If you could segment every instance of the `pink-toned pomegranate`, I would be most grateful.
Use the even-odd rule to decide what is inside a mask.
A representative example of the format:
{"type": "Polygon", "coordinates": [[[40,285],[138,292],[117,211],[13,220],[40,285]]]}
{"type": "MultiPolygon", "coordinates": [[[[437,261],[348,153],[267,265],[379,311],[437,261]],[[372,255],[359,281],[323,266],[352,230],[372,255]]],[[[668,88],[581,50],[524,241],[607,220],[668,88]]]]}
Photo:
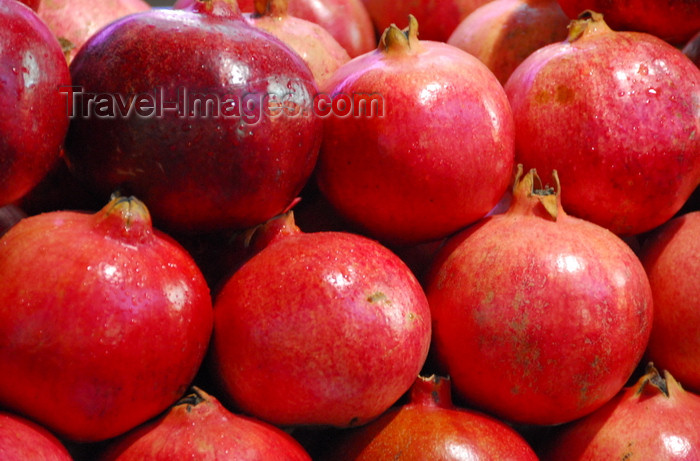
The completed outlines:
{"type": "Polygon", "coordinates": [[[587,9],[597,11],[604,15],[608,23],[614,29],[646,32],[677,45],[683,44],[700,29],[700,2],[693,0],[658,0],[654,1],[638,0],[558,0],[563,9],[572,19],[577,17],[580,13],[587,9]]]}
{"type": "Polygon", "coordinates": [[[492,0],[416,0],[406,1],[384,0],[363,0],[377,31],[383,31],[392,24],[402,24],[409,14],[415,16],[421,24],[421,38],[427,40],[446,41],[461,21],[473,11],[492,0]]]}
{"type": "Polygon", "coordinates": [[[340,232],[302,233],[293,229],[293,223],[288,216],[282,216],[283,226],[269,224],[261,229],[262,235],[252,237],[254,247],[270,242],[233,274],[216,297],[211,361],[213,372],[230,402],[243,412],[278,425],[326,425],[344,427],[360,425],[374,419],[396,402],[410,387],[424,364],[430,341],[430,311],[422,289],[408,267],[394,254],[376,242],[355,234],[340,232]],[[270,240],[265,229],[272,229],[274,237],[270,240]]]}
{"type": "Polygon", "coordinates": [[[514,69],[528,56],[536,50],[551,43],[564,40],[567,36],[567,26],[570,22],[556,0],[494,0],[486,3],[472,12],[462,21],[448,38],[447,43],[464,50],[480,59],[496,76],[503,85],[514,69]]]}
{"type": "Polygon", "coordinates": [[[545,46],[532,54],[514,71],[505,86],[513,111],[516,135],[516,161],[535,168],[544,176],[557,169],[565,193],[562,198],[565,209],[571,214],[589,220],[620,234],[637,234],[653,229],[668,220],[681,208],[700,181],[700,109],[700,70],[679,50],[651,35],[637,32],[617,32],[610,29],[599,14],[588,11],[579,19],[572,22],[567,40],[545,46]]]}
{"type": "Polygon", "coordinates": [[[313,115],[313,100],[318,90],[312,72],[300,56],[274,36],[247,23],[234,0],[197,0],[188,10],[154,9],[119,19],[92,36],[70,64],[73,83],[83,89],[76,97],[76,115],[72,120],[66,140],[66,157],[76,175],[98,193],[107,196],[114,190],[135,195],[148,204],[157,227],[173,232],[205,232],[252,227],[282,212],[297,195],[311,176],[320,146],[321,120],[313,115]]]}
{"type": "Polygon", "coordinates": [[[700,394],[700,338],[697,327],[700,323],[700,211],[694,211],[677,217],[664,224],[645,240],[640,256],[649,277],[654,301],[654,319],[647,354],[648,359],[661,368],[669,371],[687,388],[700,394]]]}
{"type": "Polygon", "coordinates": [[[31,216],[12,227],[0,240],[0,278],[3,282],[0,301],[0,405],[27,416],[66,438],[77,441],[97,441],[116,436],[157,415],[182,396],[197,372],[205,354],[213,324],[212,305],[208,287],[191,257],[170,238],[152,228],[149,214],[143,203],[134,198],[116,197],[96,214],[60,211],[31,216]]]}
{"type": "Polygon", "coordinates": [[[512,179],[514,133],[509,104],[502,87],[491,71],[475,57],[446,43],[418,40],[418,23],[412,15],[407,30],[402,31],[393,25],[386,30],[376,50],[352,61],[338,69],[325,88],[326,93],[323,142],[315,174],[320,190],[341,215],[373,237],[390,244],[414,244],[439,239],[462,228],[487,214],[500,199],[512,179]]]}
{"type": "Polygon", "coordinates": [[[51,461],[73,461],[71,456],[65,447],[54,435],[44,428],[18,415],[6,412],[0,412],[0,458],[4,461],[28,461],[32,460],[51,461]]]}
{"type": "Polygon", "coordinates": [[[568,215],[562,207],[556,174],[554,187],[543,187],[536,173],[531,169],[526,175],[517,177],[510,208],[506,213],[490,216],[454,237],[437,258],[426,287],[433,323],[433,353],[439,365],[452,378],[456,394],[475,406],[502,418],[520,423],[546,425],[571,421],[592,412],[613,397],[631,376],[646,347],[652,323],[652,293],[640,260],[621,239],[600,226],[568,215]]]}
{"type": "Polygon", "coordinates": [[[288,0],[257,0],[255,4],[255,12],[246,16],[252,24],[270,33],[278,38],[299,54],[309,66],[319,87],[323,86],[328,78],[333,74],[338,67],[350,60],[348,53],[335,39],[331,34],[318,24],[291,16],[288,12],[288,0]]]}
{"type": "Polygon", "coordinates": [[[70,85],[71,79],[60,45],[47,27],[31,8],[16,0],[0,2],[0,106],[0,113],[4,114],[0,119],[0,206],[14,202],[24,196],[45,176],[60,157],[60,150],[69,125],[65,99],[58,91],[59,87],[70,85]]]}
{"type": "Polygon", "coordinates": [[[331,461],[388,461],[400,459],[448,460],[492,460],[537,461],[537,456],[525,440],[516,432],[504,423],[484,414],[453,405],[449,378],[419,376],[411,388],[408,402],[389,410],[376,420],[363,427],[345,431],[322,458],[331,461]]]}
{"type": "Polygon", "coordinates": [[[171,407],[164,415],[139,427],[111,443],[99,459],[103,461],[166,461],[192,459],[201,460],[243,460],[310,461],[310,457],[300,444],[288,434],[273,426],[251,418],[235,414],[226,409],[214,396],[208,394],[200,388],[194,387],[190,392],[171,407]]]}
{"type": "Polygon", "coordinates": [[[73,59],[82,45],[96,32],[113,21],[130,14],[150,9],[150,5],[144,0],[48,0],[41,1],[36,9],[38,14],[61,43],[69,63],[73,59]]]}
{"type": "Polygon", "coordinates": [[[646,372],[635,385],[626,388],[604,406],[588,416],[565,427],[551,439],[542,457],[543,461],[649,460],[658,461],[692,461],[700,459],[700,427],[697,422],[700,411],[700,396],[684,390],[669,372],[665,371],[662,376],[651,363],[646,372]]]}

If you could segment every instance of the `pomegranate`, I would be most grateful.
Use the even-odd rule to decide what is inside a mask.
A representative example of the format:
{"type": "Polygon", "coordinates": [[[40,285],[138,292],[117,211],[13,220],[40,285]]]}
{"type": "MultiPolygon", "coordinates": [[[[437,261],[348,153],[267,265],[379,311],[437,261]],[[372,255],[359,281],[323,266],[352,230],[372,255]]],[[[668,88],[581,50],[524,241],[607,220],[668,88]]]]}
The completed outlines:
{"type": "Polygon", "coordinates": [[[116,197],[96,214],[59,211],[27,217],[11,228],[0,240],[0,278],[3,282],[0,300],[0,404],[38,422],[64,437],[76,441],[97,441],[116,436],[155,416],[182,396],[197,372],[205,354],[213,324],[211,297],[201,273],[188,254],[170,238],[152,228],[149,214],[143,203],[134,198],[116,197]]]}
{"type": "Polygon", "coordinates": [[[372,236],[390,244],[413,244],[439,239],[466,226],[487,214],[499,200],[511,181],[514,155],[512,117],[506,95],[494,75],[476,58],[461,50],[443,43],[418,40],[418,23],[412,15],[407,30],[401,31],[394,25],[387,28],[376,50],[340,67],[325,87],[329,114],[324,119],[323,142],[315,174],[321,191],[340,214],[372,236]]]}
{"type": "Polygon", "coordinates": [[[0,120],[0,206],[6,205],[21,198],[44,177],[58,160],[69,122],[64,97],[56,90],[63,85],[70,85],[70,74],[59,44],[46,26],[31,8],[15,0],[0,2],[0,105],[0,113],[5,114],[0,120]]]}
{"type": "Polygon", "coordinates": [[[73,59],[82,45],[96,32],[113,21],[130,14],[150,9],[149,3],[144,0],[46,0],[40,2],[36,9],[38,14],[61,43],[69,63],[73,59]]]}
{"type": "Polygon", "coordinates": [[[287,426],[310,425],[346,427],[363,424],[378,416],[398,400],[410,387],[424,363],[430,343],[430,312],[422,288],[407,266],[394,254],[377,242],[355,234],[340,232],[305,233],[295,229],[290,217],[281,216],[284,226],[272,225],[261,228],[262,235],[253,238],[265,247],[247,261],[225,283],[215,300],[215,320],[211,351],[212,374],[221,385],[223,394],[243,412],[274,424],[287,426]],[[270,240],[264,229],[272,229],[275,237],[270,240]]]}
{"type": "Polygon", "coordinates": [[[293,200],[311,175],[320,145],[321,121],[310,112],[317,89],[311,70],[296,53],[273,36],[246,23],[234,0],[199,0],[188,10],[154,9],[117,20],[93,36],[75,57],[70,66],[74,84],[84,88],[76,97],[76,114],[85,105],[88,110],[73,117],[66,141],[66,157],[76,175],[105,197],[115,189],[124,194],[134,194],[148,204],[157,227],[173,232],[205,232],[254,226],[281,212],[293,200]]]}
{"type": "MultiPolygon", "coordinates": [[[[288,12],[290,16],[308,21],[319,25],[331,35],[346,51],[352,58],[372,50],[376,45],[376,38],[372,21],[361,0],[288,0],[288,12]]],[[[238,4],[242,11],[251,13],[256,11],[255,0],[239,0],[238,4]]],[[[173,7],[183,9],[193,4],[197,0],[175,0],[173,7]]]]}
{"type": "Polygon", "coordinates": [[[687,56],[694,62],[696,66],[700,67],[700,30],[692,39],[688,41],[682,49],[683,53],[687,56]]]}
{"type": "Polygon", "coordinates": [[[31,8],[35,11],[37,10],[41,1],[42,0],[19,0],[22,1],[20,2],[25,4],[31,8]]]}
{"type": "Polygon", "coordinates": [[[651,35],[634,32],[615,32],[607,26],[601,15],[588,11],[571,24],[567,41],[546,45],[532,54],[515,70],[505,85],[515,120],[516,144],[516,161],[535,168],[544,175],[557,168],[564,190],[563,203],[568,212],[607,228],[620,235],[645,233],[670,219],[683,205],[700,181],[700,109],[700,71],[679,50],[651,35]]]}
{"type": "Polygon", "coordinates": [[[664,224],[645,240],[640,256],[649,277],[654,301],[654,319],[647,353],[648,359],[677,377],[685,387],[700,393],[700,337],[696,328],[700,321],[700,211],[694,211],[677,217],[664,224]]]}
{"type": "Polygon", "coordinates": [[[318,24],[288,15],[288,0],[257,0],[255,4],[256,12],[247,16],[253,25],[267,31],[281,40],[300,55],[309,66],[320,88],[338,67],[351,59],[345,49],[337,42],[333,36],[318,24]]]}
{"type": "Polygon", "coordinates": [[[410,389],[410,400],[404,405],[390,409],[378,419],[363,427],[349,430],[340,435],[340,439],[324,458],[330,461],[353,460],[377,461],[403,459],[448,460],[488,460],[537,461],[537,457],[532,449],[520,435],[504,423],[484,414],[454,406],[451,398],[450,379],[436,376],[426,377],[419,376],[410,389]]]}
{"type": "Polygon", "coordinates": [[[550,43],[561,41],[566,38],[569,21],[556,0],[494,0],[483,5],[471,13],[462,21],[448,38],[447,43],[468,52],[481,60],[496,76],[503,85],[515,68],[534,51],[550,43]]]}
{"type": "Polygon", "coordinates": [[[473,11],[492,0],[449,0],[445,1],[429,0],[396,1],[391,0],[362,0],[366,7],[377,31],[383,31],[392,24],[401,24],[409,14],[414,15],[421,23],[421,35],[424,40],[446,41],[461,21],[473,11]]]}
{"type": "Polygon", "coordinates": [[[72,457],[64,446],[54,435],[44,428],[26,419],[15,414],[0,411],[0,458],[4,461],[28,461],[32,460],[51,461],[72,461],[72,457]]]}
{"type": "Polygon", "coordinates": [[[700,413],[700,396],[685,391],[669,372],[665,371],[663,377],[654,366],[650,365],[645,373],[634,386],[626,388],[604,406],[586,417],[567,426],[552,438],[542,460],[549,461],[568,460],[572,461],[617,460],[689,461],[700,459],[700,427],[697,420],[700,413]]]}
{"type": "Polygon", "coordinates": [[[155,420],[141,426],[111,443],[99,460],[104,461],[139,461],[143,460],[164,461],[191,459],[202,460],[280,460],[312,460],[302,446],[289,435],[278,428],[257,420],[230,412],[214,397],[195,386],[190,392],[171,407],[166,413],[155,420]]]}
{"type": "Polygon", "coordinates": [[[501,418],[519,423],[543,425],[565,423],[590,413],[613,397],[625,384],[641,358],[648,341],[653,314],[651,289],[642,264],[630,248],[617,236],[595,224],[567,215],[561,205],[557,174],[553,174],[555,187],[543,187],[534,169],[523,176],[519,167],[510,207],[506,213],[488,217],[454,237],[437,257],[426,287],[433,320],[433,353],[438,363],[452,378],[457,395],[474,405],[501,418]]]}
{"type": "Polygon", "coordinates": [[[695,33],[700,29],[700,2],[693,0],[658,0],[651,2],[643,0],[558,0],[565,13],[571,18],[575,18],[583,11],[587,9],[598,11],[604,15],[608,23],[615,29],[646,32],[677,45],[683,44],[695,33]]]}

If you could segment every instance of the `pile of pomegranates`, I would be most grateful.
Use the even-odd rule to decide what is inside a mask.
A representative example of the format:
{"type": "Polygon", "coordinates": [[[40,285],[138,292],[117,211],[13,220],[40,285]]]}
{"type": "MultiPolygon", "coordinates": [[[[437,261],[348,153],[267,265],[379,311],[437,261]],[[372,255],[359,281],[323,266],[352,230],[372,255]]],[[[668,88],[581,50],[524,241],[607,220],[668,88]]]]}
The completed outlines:
{"type": "Polygon", "coordinates": [[[0,303],[0,459],[5,460],[387,460],[404,459],[537,460],[697,460],[700,456],[700,304],[700,28],[697,1],[663,0],[657,2],[585,0],[173,0],[166,6],[151,0],[0,0],[0,303]]]}

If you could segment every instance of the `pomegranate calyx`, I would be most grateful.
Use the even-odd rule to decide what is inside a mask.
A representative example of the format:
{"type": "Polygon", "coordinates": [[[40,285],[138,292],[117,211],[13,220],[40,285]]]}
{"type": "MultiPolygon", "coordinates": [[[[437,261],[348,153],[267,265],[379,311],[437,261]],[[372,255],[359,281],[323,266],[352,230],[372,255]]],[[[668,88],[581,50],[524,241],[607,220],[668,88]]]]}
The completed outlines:
{"type": "Polygon", "coordinates": [[[190,388],[190,392],[177,401],[174,406],[186,405],[186,411],[190,412],[192,408],[208,400],[208,394],[207,394],[197,386],[193,386],[190,388]]]}
{"type": "Polygon", "coordinates": [[[549,217],[556,222],[560,209],[560,184],[557,171],[552,170],[552,178],[554,182],[554,186],[544,185],[541,180],[535,169],[531,169],[523,176],[523,165],[518,163],[513,188],[513,196],[529,197],[533,197],[537,199],[544,209],[549,217]]]}
{"type": "Polygon", "coordinates": [[[416,405],[420,405],[443,408],[452,408],[453,404],[451,394],[451,381],[449,377],[434,375],[428,377],[418,376],[410,390],[410,403],[416,405]]]}
{"type": "Polygon", "coordinates": [[[653,364],[653,362],[649,362],[646,367],[644,375],[640,379],[637,386],[637,390],[635,394],[639,396],[645,393],[650,392],[655,393],[659,391],[666,397],[670,397],[670,394],[668,386],[668,381],[660,374],[658,370],[653,364]],[[652,389],[648,387],[652,385],[652,389]]]}
{"type": "Polygon", "coordinates": [[[571,21],[568,26],[568,35],[566,40],[570,43],[572,43],[579,39],[585,34],[595,33],[597,31],[610,30],[603,18],[603,14],[590,10],[585,10],[579,14],[578,18],[571,21]]]}
{"type": "Polygon", "coordinates": [[[242,18],[242,13],[236,0],[195,0],[188,9],[189,10],[196,13],[205,14],[211,16],[236,19],[234,18],[242,18]]]}
{"type": "Polygon", "coordinates": [[[278,17],[287,16],[288,12],[288,0],[254,0],[254,16],[259,17],[265,16],[268,17],[278,17]]]}
{"type": "Polygon", "coordinates": [[[118,194],[113,194],[108,204],[94,215],[95,225],[104,231],[106,235],[129,242],[139,241],[147,236],[152,235],[152,222],[150,214],[145,204],[140,200],[133,196],[122,196],[118,194]]]}
{"type": "Polygon", "coordinates": [[[409,15],[409,23],[408,27],[402,30],[393,24],[386,28],[381,37],[379,43],[379,49],[387,53],[399,53],[403,54],[416,52],[420,50],[420,43],[418,39],[418,23],[416,19],[413,15],[409,15]]]}

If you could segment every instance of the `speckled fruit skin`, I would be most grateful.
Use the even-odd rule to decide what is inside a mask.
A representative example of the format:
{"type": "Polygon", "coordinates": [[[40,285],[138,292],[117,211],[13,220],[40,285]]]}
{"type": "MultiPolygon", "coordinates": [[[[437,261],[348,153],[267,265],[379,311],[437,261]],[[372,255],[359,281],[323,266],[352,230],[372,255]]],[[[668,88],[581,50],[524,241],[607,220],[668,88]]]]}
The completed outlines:
{"type": "Polygon", "coordinates": [[[117,20],[91,38],[76,56],[70,66],[74,84],[83,86],[84,91],[115,94],[154,93],[154,88],[164,90],[162,101],[178,102],[178,91],[187,91],[193,108],[193,93],[210,94],[224,106],[218,114],[182,114],[184,105],[145,118],[134,112],[130,117],[100,118],[96,116],[76,117],[72,120],[66,143],[68,160],[78,176],[106,195],[118,188],[122,194],[135,194],[148,205],[157,226],[170,231],[195,232],[252,227],[283,211],[301,190],[313,170],[320,144],[321,120],[312,115],[312,101],[317,89],[312,73],[300,57],[276,38],[246,23],[235,3],[230,0],[196,1],[190,10],[155,9],[117,20]],[[264,101],[269,97],[284,101],[284,110],[278,110],[264,101]],[[223,101],[240,99],[239,116],[223,101]]]}
{"type": "Polygon", "coordinates": [[[506,96],[499,82],[483,63],[467,53],[444,43],[418,40],[419,26],[411,16],[408,31],[402,32],[395,25],[387,29],[376,50],[340,67],[326,85],[325,90],[329,95],[378,95],[379,102],[371,113],[344,116],[336,110],[324,118],[324,137],[315,175],[320,190],[340,214],[367,234],[389,244],[407,245],[439,239],[456,231],[486,215],[500,199],[512,179],[514,155],[514,135],[512,117],[506,96]]]}
{"type": "Polygon", "coordinates": [[[700,181],[700,97],[700,70],[676,48],[648,34],[612,31],[597,13],[589,12],[573,23],[567,41],[549,45],[530,55],[513,73],[504,86],[513,110],[516,134],[516,161],[537,169],[546,178],[553,169],[557,169],[565,193],[562,198],[565,209],[571,214],[596,223],[620,235],[638,234],[655,228],[671,218],[683,205],[700,181]]]}
{"type": "Polygon", "coordinates": [[[57,40],[31,8],[15,0],[0,2],[0,105],[0,113],[5,114],[0,120],[0,206],[14,202],[26,194],[45,176],[60,157],[60,151],[69,123],[64,96],[57,91],[61,85],[70,85],[71,80],[67,64],[57,40]]]}
{"type": "Polygon", "coordinates": [[[292,16],[288,11],[288,0],[258,0],[255,5],[256,11],[245,16],[253,25],[267,31],[281,40],[300,55],[309,66],[319,87],[323,86],[328,78],[333,74],[338,67],[351,59],[348,53],[331,34],[318,24],[292,16]]]}
{"type": "Polygon", "coordinates": [[[111,443],[100,457],[100,461],[168,461],[189,459],[203,461],[267,460],[290,461],[311,461],[310,457],[300,444],[289,435],[278,428],[255,419],[233,413],[228,410],[213,396],[196,387],[155,421],[145,424],[111,443]]]}
{"type": "Polygon", "coordinates": [[[542,461],[558,461],[562,460],[579,461],[624,460],[635,461],[692,461],[700,459],[700,426],[697,421],[700,410],[700,396],[684,390],[671,374],[665,371],[663,377],[654,367],[649,367],[647,373],[641,377],[635,385],[626,388],[604,406],[586,417],[569,425],[550,439],[548,448],[542,456],[542,461]]]}
{"type": "Polygon", "coordinates": [[[394,254],[377,242],[355,234],[336,232],[303,233],[298,231],[276,239],[244,264],[224,285],[215,302],[215,323],[211,350],[214,373],[232,404],[246,413],[275,424],[288,426],[311,425],[346,427],[365,423],[378,416],[398,400],[410,387],[424,364],[430,343],[430,312],[423,290],[406,265],[394,254]]]}
{"type": "Polygon", "coordinates": [[[700,211],[695,211],[675,218],[665,224],[645,240],[640,254],[640,258],[648,274],[654,299],[654,321],[646,356],[660,368],[667,370],[682,383],[684,387],[700,394],[700,338],[697,327],[700,323],[700,211]]]}
{"type": "Polygon", "coordinates": [[[37,3],[36,12],[62,44],[69,62],[73,59],[82,45],[96,32],[111,22],[129,14],[148,10],[151,6],[144,0],[102,0],[98,1],[86,0],[45,0],[37,3]]]}
{"type": "Polygon", "coordinates": [[[648,279],[638,258],[622,240],[603,228],[564,213],[557,195],[538,195],[537,177],[531,171],[517,182],[510,208],[505,213],[488,217],[453,238],[437,258],[426,287],[433,320],[433,352],[439,364],[452,379],[456,393],[475,406],[504,419],[527,424],[556,424],[566,422],[590,413],[610,399],[622,388],[641,358],[648,341],[652,319],[652,297],[648,279]],[[557,215],[555,221],[540,199],[557,215]]]}
{"type": "Polygon", "coordinates": [[[496,0],[490,1],[473,11],[462,21],[448,38],[447,43],[468,52],[481,60],[496,76],[503,85],[515,68],[531,53],[548,44],[561,41],[566,38],[569,19],[564,13],[556,0],[496,0]]]}
{"type": "Polygon", "coordinates": [[[700,29],[700,3],[696,0],[662,0],[649,2],[644,0],[558,0],[563,10],[573,19],[586,9],[597,11],[603,14],[610,25],[614,29],[646,32],[677,45],[681,45],[700,29]]]}
{"type": "Polygon", "coordinates": [[[410,391],[410,399],[406,404],[392,408],[376,420],[363,427],[349,430],[340,436],[340,440],[322,459],[329,461],[391,461],[399,459],[407,461],[430,460],[485,460],[538,461],[537,455],[520,435],[504,423],[484,414],[454,406],[451,397],[451,383],[448,378],[419,376],[410,391]]]}
{"type": "Polygon", "coordinates": [[[31,460],[54,461],[72,461],[71,455],[58,439],[46,429],[18,415],[6,412],[0,412],[0,458],[4,461],[26,461],[31,460]]]}
{"type": "Polygon", "coordinates": [[[182,396],[197,372],[206,352],[213,324],[212,300],[204,279],[190,256],[170,238],[152,228],[148,212],[138,199],[118,197],[94,214],[60,211],[28,217],[12,227],[0,240],[0,371],[0,404],[40,423],[63,437],[77,441],[97,441],[116,436],[157,415],[182,396]]]}

